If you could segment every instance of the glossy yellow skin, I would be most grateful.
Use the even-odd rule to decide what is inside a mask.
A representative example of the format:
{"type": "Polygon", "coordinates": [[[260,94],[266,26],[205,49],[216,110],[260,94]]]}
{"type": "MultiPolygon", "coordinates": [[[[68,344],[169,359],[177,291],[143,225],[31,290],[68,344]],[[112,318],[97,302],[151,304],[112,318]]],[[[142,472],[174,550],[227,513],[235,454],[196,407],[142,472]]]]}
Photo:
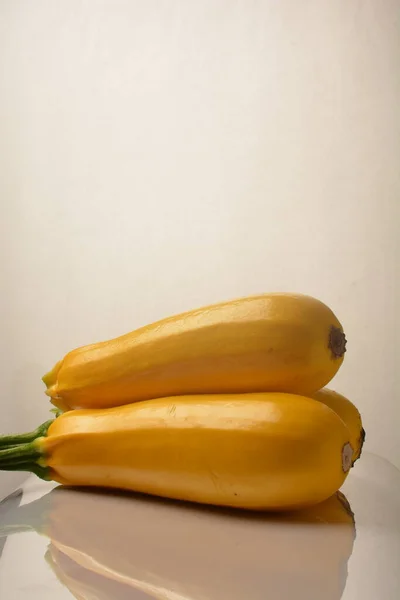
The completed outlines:
{"type": "Polygon", "coordinates": [[[311,395],[312,398],[323,403],[337,413],[344,422],[349,430],[350,434],[350,442],[353,448],[353,464],[360,456],[365,436],[360,413],[354,404],[348,399],[342,395],[330,389],[325,388],[311,395]]]}
{"type": "Polygon", "coordinates": [[[154,398],[190,394],[278,391],[308,395],[326,385],[336,373],[343,361],[344,345],[337,356],[329,346],[332,328],[344,338],[342,327],[333,313],[326,305],[311,297],[286,294],[270,294],[245,298],[194,310],[153,324],[112,340],[76,349],[65,356],[43,379],[53,403],[63,410],[82,408],[100,408],[111,407],[154,398]]]}
{"type": "Polygon", "coordinates": [[[49,428],[47,437],[37,440],[53,479],[67,485],[102,486],[125,489],[182,500],[243,508],[279,510],[307,506],[324,500],[341,487],[347,475],[352,451],[349,445],[349,431],[341,419],[328,407],[311,399],[289,394],[265,393],[260,394],[185,396],[157,399],[114,408],[70,411],[57,418],[49,428]]]}

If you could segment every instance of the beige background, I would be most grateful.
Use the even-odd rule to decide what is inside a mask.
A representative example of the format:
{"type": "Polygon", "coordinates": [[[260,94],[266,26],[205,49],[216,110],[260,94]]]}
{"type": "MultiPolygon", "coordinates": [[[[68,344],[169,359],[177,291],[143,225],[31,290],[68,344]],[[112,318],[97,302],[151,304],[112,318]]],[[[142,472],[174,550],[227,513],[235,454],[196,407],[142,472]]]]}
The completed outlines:
{"type": "MultiPolygon", "coordinates": [[[[398,383],[398,292],[396,262],[398,256],[400,121],[400,2],[396,0],[249,0],[155,1],[1,0],[0,5],[0,164],[2,313],[0,418],[3,431],[30,429],[48,416],[41,375],[70,348],[116,335],[162,317],[214,301],[265,291],[297,291],[317,296],[331,306],[345,326],[349,343],[345,364],[331,386],[352,398],[362,411],[368,436],[366,448],[400,465],[398,383]]],[[[1,475],[1,487],[13,485],[18,477],[1,475]]]]}

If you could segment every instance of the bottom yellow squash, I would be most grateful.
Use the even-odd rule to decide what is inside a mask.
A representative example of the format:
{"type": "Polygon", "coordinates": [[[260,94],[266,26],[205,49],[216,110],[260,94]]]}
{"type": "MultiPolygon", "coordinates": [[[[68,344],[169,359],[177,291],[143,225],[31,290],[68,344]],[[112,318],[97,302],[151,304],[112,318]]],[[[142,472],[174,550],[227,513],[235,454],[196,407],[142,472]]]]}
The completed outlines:
{"type": "Polygon", "coordinates": [[[283,510],[313,505],[326,499],[342,486],[351,465],[353,454],[349,430],[339,416],[324,404],[302,396],[278,393],[258,393],[169,397],[108,409],[78,410],[65,413],[52,422],[46,432],[26,443],[19,443],[19,436],[7,436],[7,445],[0,453],[0,469],[32,471],[43,477],[68,485],[95,486],[125,489],[182,500],[251,509],[283,510]]]}

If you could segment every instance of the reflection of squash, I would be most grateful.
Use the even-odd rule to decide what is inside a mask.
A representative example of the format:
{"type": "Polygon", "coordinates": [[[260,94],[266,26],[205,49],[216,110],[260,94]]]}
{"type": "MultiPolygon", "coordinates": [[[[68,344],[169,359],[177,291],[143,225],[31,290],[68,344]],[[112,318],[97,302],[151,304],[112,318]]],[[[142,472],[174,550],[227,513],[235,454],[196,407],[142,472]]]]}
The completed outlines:
{"type": "Polygon", "coordinates": [[[240,512],[198,507],[136,496],[103,494],[57,489],[38,502],[43,508],[41,531],[49,537],[56,548],[82,569],[78,579],[85,582],[85,573],[93,573],[149,594],[152,598],[203,600],[232,600],[276,598],[283,600],[339,600],[346,581],[347,563],[352,551],[355,533],[354,520],[345,498],[339,493],[317,506],[293,513],[268,514],[240,512]]]}
{"type": "Polygon", "coordinates": [[[361,415],[355,405],[348,399],[342,395],[336,392],[326,388],[325,388],[310,395],[312,398],[321,402],[336,412],[338,415],[344,422],[348,428],[350,433],[350,443],[353,449],[353,464],[360,457],[365,437],[365,432],[362,425],[361,415]]]}
{"type": "Polygon", "coordinates": [[[56,544],[50,542],[45,557],[47,562],[59,580],[73,595],[78,600],[183,600],[191,600],[184,596],[175,594],[172,590],[149,586],[139,581],[132,580],[127,584],[83,567],[58,548],[56,544]]]}
{"type": "Polygon", "coordinates": [[[341,325],[331,310],[321,302],[308,296],[276,293],[244,298],[201,308],[160,321],[112,340],[79,348],[68,353],[43,379],[53,403],[63,409],[76,408],[105,408],[153,398],[180,395],[210,393],[234,393],[264,391],[278,391],[302,394],[314,392],[328,383],[336,373],[343,361],[346,340],[341,325]]]}
{"type": "Polygon", "coordinates": [[[62,584],[68,588],[68,589],[77,600],[151,600],[152,597],[137,590],[132,591],[132,585],[124,585],[119,582],[82,568],[82,567],[56,548],[54,544],[50,543],[45,556],[46,561],[62,584]]]}

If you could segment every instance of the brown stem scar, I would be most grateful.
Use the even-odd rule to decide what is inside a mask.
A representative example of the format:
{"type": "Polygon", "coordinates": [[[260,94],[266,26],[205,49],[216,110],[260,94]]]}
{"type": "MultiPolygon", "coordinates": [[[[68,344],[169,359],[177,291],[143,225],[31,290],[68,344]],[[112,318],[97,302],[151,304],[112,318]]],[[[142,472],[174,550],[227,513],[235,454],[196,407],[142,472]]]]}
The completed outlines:
{"type": "Polygon", "coordinates": [[[334,358],[341,358],[346,351],[346,345],[347,341],[344,333],[339,327],[332,326],[329,333],[328,347],[331,351],[334,358]]]}

